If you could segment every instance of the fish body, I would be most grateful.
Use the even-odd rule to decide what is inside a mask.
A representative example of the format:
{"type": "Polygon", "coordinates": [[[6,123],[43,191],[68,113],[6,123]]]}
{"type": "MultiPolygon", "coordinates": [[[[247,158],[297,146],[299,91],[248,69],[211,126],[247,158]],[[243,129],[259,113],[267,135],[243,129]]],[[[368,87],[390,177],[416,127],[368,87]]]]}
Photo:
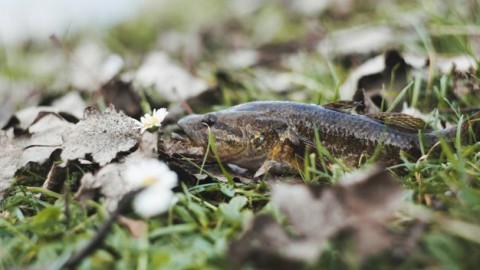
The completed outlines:
{"type": "MultiPolygon", "coordinates": [[[[304,166],[302,161],[306,152],[317,153],[316,146],[320,143],[334,158],[342,160],[347,166],[357,166],[363,161],[377,153],[379,161],[388,166],[400,163],[400,150],[418,158],[421,154],[421,144],[427,150],[437,142],[440,134],[451,134],[451,130],[439,131],[432,131],[421,133],[416,130],[407,130],[392,127],[370,117],[343,112],[324,106],[292,102],[272,101],[246,103],[222,110],[201,115],[189,115],[177,122],[185,134],[180,145],[170,151],[180,153],[186,156],[201,158],[208,151],[209,135],[213,138],[221,162],[230,163],[254,171],[257,177],[267,173],[295,173],[304,166]]],[[[209,160],[213,161],[214,157],[210,153],[209,160]]]]}

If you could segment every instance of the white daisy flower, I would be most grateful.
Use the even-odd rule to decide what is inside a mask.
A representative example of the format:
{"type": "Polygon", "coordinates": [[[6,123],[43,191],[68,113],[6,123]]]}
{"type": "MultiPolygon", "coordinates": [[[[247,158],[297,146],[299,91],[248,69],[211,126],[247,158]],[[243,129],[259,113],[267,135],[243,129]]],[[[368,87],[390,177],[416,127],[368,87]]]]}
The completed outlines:
{"type": "Polygon", "coordinates": [[[159,185],[152,185],[137,195],[133,202],[133,208],[136,213],[141,216],[145,218],[151,217],[168,211],[168,209],[176,203],[177,199],[174,194],[170,189],[166,189],[159,185]]]}
{"type": "Polygon", "coordinates": [[[152,114],[146,114],[142,117],[141,117],[140,121],[135,120],[135,121],[137,125],[136,129],[141,129],[141,133],[143,134],[147,129],[158,129],[161,125],[161,123],[165,118],[168,113],[167,109],[165,108],[162,108],[158,109],[154,109],[152,114]]]}
{"type": "Polygon", "coordinates": [[[176,203],[176,198],[171,189],[177,185],[177,174],[169,169],[169,167],[164,163],[155,159],[148,159],[128,167],[124,173],[124,177],[131,190],[133,190],[145,187],[145,189],[134,198],[133,207],[136,213],[144,217],[150,217],[167,211],[172,205],[176,203]]]}

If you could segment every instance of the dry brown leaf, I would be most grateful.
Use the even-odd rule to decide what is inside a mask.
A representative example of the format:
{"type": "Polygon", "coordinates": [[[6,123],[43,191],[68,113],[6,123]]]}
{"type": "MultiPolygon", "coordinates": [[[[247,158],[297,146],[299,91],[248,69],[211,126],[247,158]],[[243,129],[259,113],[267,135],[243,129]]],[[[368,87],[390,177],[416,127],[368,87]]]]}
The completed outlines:
{"type": "MultiPolygon", "coordinates": [[[[373,106],[384,110],[394,102],[398,94],[407,84],[407,78],[410,68],[400,53],[394,50],[390,50],[385,53],[385,68],[382,72],[363,76],[357,81],[357,88],[352,100],[357,101],[371,101],[373,106]],[[380,108],[383,104],[384,108],[380,108]]],[[[395,111],[400,111],[402,106],[402,102],[400,102],[395,109],[395,111]]]]}
{"type": "Polygon", "coordinates": [[[314,262],[319,258],[325,246],[330,239],[342,232],[353,231],[356,238],[357,254],[360,259],[383,250],[391,244],[391,240],[385,229],[385,224],[401,201],[402,189],[395,179],[386,171],[377,168],[362,174],[354,174],[349,177],[355,181],[347,181],[328,189],[318,186],[278,184],[272,188],[272,204],[277,206],[291,224],[290,230],[294,232],[295,236],[287,236],[285,241],[286,231],[279,232],[279,225],[271,221],[260,226],[258,219],[264,219],[264,217],[257,217],[252,228],[239,240],[231,245],[230,253],[238,258],[233,263],[242,263],[246,261],[251,261],[258,263],[258,258],[263,258],[264,253],[269,256],[274,254],[295,262],[314,262]]]}
{"type": "Polygon", "coordinates": [[[128,218],[124,216],[120,215],[118,218],[118,222],[128,228],[128,229],[130,233],[133,237],[138,238],[142,236],[146,233],[147,229],[147,225],[145,221],[141,220],[137,220],[128,218]]]}
{"type": "Polygon", "coordinates": [[[132,117],[139,118],[142,114],[141,99],[137,92],[135,92],[133,87],[132,82],[125,82],[119,78],[115,77],[100,87],[100,91],[106,104],[112,104],[118,109],[124,111],[127,115],[132,117]]]}
{"type": "Polygon", "coordinates": [[[5,130],[12,127],[17,131],[16,134],[24,132],[31,126],[38,117],[40,113],[47,112],[51,112],[59,114],[64,118],[68,120],[72,119],[73,121],[79,120],[75,116],[67,112],[62,111],[54,107],[48,106],[39,106],[35,107],[29,107],[19,111],[14,114],[9,120],[6,125],[1,128],[5,130]]]}
{"type": "Polygon", "coordinates": [[[455,96],[459,99],[464,100],[469,99],[470,96],[480,96],[480,79],[476,76],[477,70],[473,67],[466,71],[462,71],[455,68],[453,71],[452,82],[453,89],[455,96]]]}
{"type": "Polygon", "coordinates": [[[15,110],[15,106],[13,102],[9,102],[9,100],[3,100],[3,98],[0,97],[0,99],[2,99],[2,101],[0,101],[0,128],[2,128],[7,124],[10,117],[10,116],[14,114],[15,110]]]}
{"type": "Polygon", "coordinates": [[[58,159],[60,150],[62,146],[62,139],[61,134],[66,128],[73,125],[73,124],[64,119],[62,116],[54,112],[48,112],[42,111],[38,113],[36,118],[24,133],[15,136],[10,128],[10,137],[12,141],[20,151],[20,159],[16,161],[15,171],[26,169],[40,175],[43,175],[47,173],[55,159],[58,159]]]}
{"type": "Polygon", "coordinates": [[[262,214],[253,219],[251,226],[239,241],[235,241],[230,245],[229,258],[232,263],[237,266],[242,265],[247,261],[254,262],[258,268],[275,269],[300,269],[298,262],[294,262],[285,258],[281,251],[282,247],[288,246],[292,244],[290,238],[280,224],[278,224],[274,218],[268,215],[262,214]]]}
{"type": "Polygon", "coordinates": [[[86,104],[80,95],[77,91],[73,91],[71,92],[66,94],[56,100],[52,103],[52,107],[53,107],[60,111],[67,112],[68,112],[74,116],[78,119],[81,119],[83,114],[84,109],[88,106],[86,104]]]}
{"type": "Polygon", "coordinates": [[[21,160],[19,164],[19,168],[23,167],[31,162],[33,163],[42,164],[49,160],[54,151],[61,148],[63,143],[61,135],[65,130],[66,128],[74,126],[73,124],[65,120],[63,117],[56,113],[50,112],[41,112],[33,123],[28,129],[31,136],[23,152],[21,160]]]}
{"type": "Polygon", "coordinates": [[[341,230],[348,227],[355,230],[357,237],[358,251],[360,255],[368,255],[377,251],[371,245],[383,248],[386,240],[383,236],[383,224],[390,216],[399,203],[402,195],[402,188],[388,172],[377,168],[359,178],[355,175],[348,176],[356,180],[352,183],[345,183],[323,191],[321,187],[298,185],[293,187],[278,185],[272,191],[272,203],[278,206],[287,217],[297,232],[309,239],[314,239],[319,243],[324,242],[341,230]],[[294,200],[291,198],[299,198],[294,200]]]}
{"type": "Polygon", "coordinates": [[[22,154],[22,150],[17,146],[9,139],[4,131],[0,131],[0,167],[2,168],[0,171],[0,201],[3,201],[5,191],[8,189],[13,181],[14,176],[17,170],[18,163],[20,160],[22,154]]]}
{"type": "MultiPolygon", "coordinates": [[[[407,84],[407,78],[411,68],[411,64],[407,63],[401,54],[394,50],[390,50],[383,55],[373,58],[365,63],[355,70],[341,87],[340,92],[341,99],[347,100],[351,100],[365,103],[365,112],[374,113],[380,111],[382,105],[384,111],[394,101],[399,93],[407,84]]],[[[400,101],[394,111],[401,111],[402,103],[400,101]]]]}
{"type": "Polygon", "coordinates": [[[157,157],[158,153],[158,133],[157,133],[146,132],[142,134],[139,145],[139,151],[144,155],[147,157],[157,157]]]}
{"type": "Polygon", "coordinates": [[[72,127],[66,129],[62,136],[64,144],[61,158],[65,161],[86,158],[87,155],[91,155],[94,162],[98,163],[102,167],[113,160],[120,154],[130,151],[137,146],[140,137],[140,133],[132,119],[121,112],[117,112],[112,105],[102,113],[96,107],[86,107],[84,114],[84,119],[72,127]]]}
{"type": "MultiPolygon", "coordinates": [[[[61,192],[64,186],[64,183],[68,176],[69,172],[73,171],[72,170],[71,166],[62,166],[62,164],[58,164],[54,163],[50,168],[49,173],[48,171],[47,177],[42,186],[43,188],[54,191],[55,192],[61,192]]],[[[72,164],[68,164],[66,165],[70,165],[72,164]]]]}

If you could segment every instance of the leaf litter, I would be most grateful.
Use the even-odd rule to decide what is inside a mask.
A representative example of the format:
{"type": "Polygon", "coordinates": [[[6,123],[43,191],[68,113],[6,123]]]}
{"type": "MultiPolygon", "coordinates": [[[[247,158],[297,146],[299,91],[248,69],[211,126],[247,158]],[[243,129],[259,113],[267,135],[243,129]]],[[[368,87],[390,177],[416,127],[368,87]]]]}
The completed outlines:
{"type": "Polygon", "coordinates": [[[294,185],[278,184],[273,186],[271,199],[272,203],[286,218],[290,226],[287,231],[271,217],[261,215],[256,217],[251,226],[242,237],[230,246],[230,257],[236,265],[241,265],[247,263],[267,263],[267,265],[275,265],[274,261],[277,256],[295,262],[302,262],[313,263],[318,259],[330,240],[342,232],[349,230],[353,231],[356,239],[356,253],[360,261],[389,247],[393,239],[386,231],[386,224],[402,201],[403,190],[397,180],[391,176],[388,172],[378,168],[374,168],[366,172],[355,173],[345,177],[340,183],[330,188],[312,185],[294,185]]]}
{"type": "Polygon", "coordinates": [[[67,128],[62,135],[63,143],[63,150],[61,155],[62,161],[85,159],[90,154],[93,161],[97,163],[101,166],[104,166],[116,158],[119,154],[128,152],[134,149],[138,145],[139,137],[139,132],[134,129],[135,125],[134,121],[122,112],[117,111],[111,106],[102,113],[96,107],[86,107],[84,114],[84,118],[74,126],[67,128]]]}
{"type": "MultiPolygon", "coordinates": [[[[43,187],[60,192],[68,172],[72,168],[67,161],[74,161],[86,164],[90,163],[86,160],[90,158],[102,168],[113,160],[126,154],[138,147],[140,136],[133,119],[118,111],[113,107],[109,107],[103,113],[94,107],[87,107],[84,112],[84,118],[75,124],[66,120],[62,115],[68,115],[68,119],[77,120],[74,116],[64,113],[53,107],[32,107],[19,112],[10,119],[10,124],[6,126],[8,132],[2,131],[2,154],[5,154],[6,169],[2,173],[1,190],[2,198],[5,190],[9,188],[16,172],[23,170],[32,170],[40,174],[47,173],[43,187]],[[63,159],[63,165],[53,163],[63,159]]],[[[156,136],[143,146],[142,153],[153,155],[156,151],[156,136]]],[[[113,163],[111,167],[107,167],[100,175],[111,177],[115,175],[115,168],[117,164],[113,163]]],[[[77,100],[77,96],[72,95],[57,102],[57,106],[67,104],[77,100]]],[[[134,159],[138,155],[132,154],[130,159],[134,159]]],[[[113,187],[122,187],[122,185],[113,185],[113,187]]],[[[82,106],[82,101],[77,106],[82,106]]],[[[84,178],[89,178],[87,173],[84,178]]]]}
{"type": "Polygon", "coordinates": [[[62,134],[67,128],[70,128],[75,125],[67,121],[57,113],[47,112],[39,113],[37,118],[28,129],[29,134],[31,134],[30,139],[23,152],[21,161],[19,164],[20,168],[28,164],[27,163],[31,162],[39,164],[42,164],[49,160],[54,151],[61,148],[63,143],[62,134]]]}
{"type": "Polygon", "coordinates": [[[14,179],[14,176],[17,171],[18,165],[21,159],[22,154],[22,150],[11,141],[8,137],[4,131],[0,131],[0,147],[3,151],[0,151],[0,164],[2,164],[2,170],[0,170],[0,201],[2,201],[4,197],[5,192],[10,186],[14,179]]]}
{"type": "Polygon", "coordinates": [[[101,94],[105,103],[114,105],[116,109],[123,111],[127,115],[136,118],[140,117],[142,114],[141,102],[141,98],[137,92],[133,89],[133,83],[129,81],[125,81],[118,77],[114,77],[109,81],[101,86],[100,91],[101,94]]]}
{"type": "Polygon", "coordinates": [[[54,107],[48,106],[36,106],[30,107],[17,112],[10,118],[8,122],[2,129],[6,130],[13,127],[15,134],[20,134],[27,131],[28,128],[32,125],[39,115],[40,113],[49,112],[56,113],[65,116],[64,118],[69,119],[78,120],[76,117],[68,112],[62,111],[54,107]]]}
{"type": "Polygon", "coordinates": [[[104,204],[108,211],[112,211],[116,209],[118,203],[124,196],[126,194],[132,191],[132,190],[129,186],[124,174],[127,167],[137,164],[147,159],[156,158],[156,134],[144,133],[141,139],[140,146],[136,151],[117,162],[113,162],[105,166],[95,173],[96,174],[88,173],[84,174],[80,181],[80,186],[75,196],[81,203],[85,203],[88,199],[92,198],[98,189],[105,199],[104,204]]]}

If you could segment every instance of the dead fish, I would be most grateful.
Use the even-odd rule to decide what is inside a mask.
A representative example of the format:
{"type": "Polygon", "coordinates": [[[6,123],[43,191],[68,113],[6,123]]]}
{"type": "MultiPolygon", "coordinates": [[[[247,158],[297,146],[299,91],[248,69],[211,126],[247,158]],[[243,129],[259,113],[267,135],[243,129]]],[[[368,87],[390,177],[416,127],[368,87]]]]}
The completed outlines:
{"type": "MultiPolygon", "coordinates": [[[[200,160],[207,154],[208,161],[215,161],[215,157],[208,148],[210,135],[210,143],[215,143],[218,156],[222,162],[236,165],[255,172],[254,177],[259,177],[268,172],[273,174],[296,173],[303,167],[305,153],[316,153],[318,142],[333,157],[342,161],[348,166],[356,167],[376,153],[378,160],[387,166],[401,163],[400,151],[417,158],[421,156],[421,148],[427,151],[440,140],[440,136],[450,141],[455,138],[457,127],[436,131],[429,130],[423,121],[408,115],[399,113],[379,113],[363,115],[349,113],[344,110],[353,108],[359,104],[349,101],[341,101],[320,106],[319,105],[277,101],[262,101],[241,104],[230,108],[201,115],[194,114],[185,117],[178,122],[182,134],[175,134],[167,147],[170,154],[175,153],[200,160]]],[[[465,122],[463,129],[467,129],[473,120],[465,122]]],[[[476,131],[480,130],[477,123],[476,131]]],[[[475,119],[480,117],[476,114],[475,119]]]]}

